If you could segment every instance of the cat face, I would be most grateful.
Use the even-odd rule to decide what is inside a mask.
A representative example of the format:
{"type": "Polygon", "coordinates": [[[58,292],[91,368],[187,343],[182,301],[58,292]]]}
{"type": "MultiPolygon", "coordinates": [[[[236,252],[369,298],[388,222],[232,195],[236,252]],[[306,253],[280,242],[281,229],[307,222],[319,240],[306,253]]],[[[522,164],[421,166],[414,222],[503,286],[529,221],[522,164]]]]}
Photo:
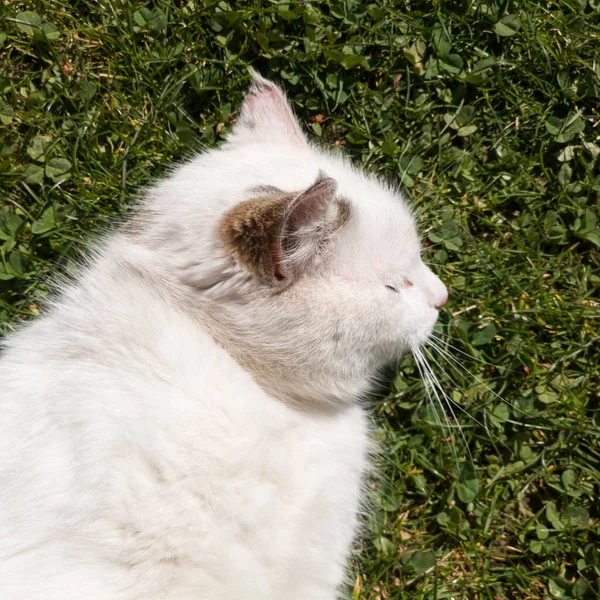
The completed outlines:
{"type": "Polygon", "coordinates": [[[313,147],[304,136],[280,88],[256,75],[232,134],[222,148],[197,158],[157,189],[156,198],[169,198],[170,210],[160,210],[162,227],[170,220],[178,245],[172,252],[178,262],[174,266],[180,280],[211,317],[213,334],[276,395],[297,399],[316,398],[333,403],[363,395],[381,367],[426,340],[448,295],[445,286],[424,264],[413,217],[399,193],[379,181],[360,172],[343,159],[313,147]]]}

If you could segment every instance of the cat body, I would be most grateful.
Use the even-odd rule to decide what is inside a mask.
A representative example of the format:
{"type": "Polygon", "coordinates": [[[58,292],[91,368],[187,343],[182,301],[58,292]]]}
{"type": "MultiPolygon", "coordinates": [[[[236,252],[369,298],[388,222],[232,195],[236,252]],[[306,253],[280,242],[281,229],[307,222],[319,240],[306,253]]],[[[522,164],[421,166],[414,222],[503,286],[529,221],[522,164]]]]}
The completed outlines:
{"type": "Polygon", "coordinates": [[[333,600],[338,592],[355,532],[362,485],[370,449],[367,421],[359,402],[384,364],[425,340],[447,295],[444,286],[423,264],[411,214],[395,192],[351,168],[345,161],[309,146],[277,86],[256,76],[232,136],[222,148],[199,156],[149,191],[132,220],[104,240],[76,282],[67,286],[45,314],[6,341],[0,363],[0,600],[138,600],[333,600]]]}
{"type": "Polygon", "coordinates": [[[367,449],[366,422],[359,406],[329,411],[293,408],[271,397],[196,322],[159,294],[152,298],[142,281],[123,279],[113,299],[106,291],[115,287],[114,275],[95,269],[76,303],[36,322],[13,341],[0,371],[3,388],[3,426],[10,426],[11,436],[2,436],[2,511],[0,515],[1,599],[151,598],[196,599],[279,598],[332,598],[351,542],[361,476],[367,449]],[[98,310],[98,294],[106,301],[105,310],[98,310]]]}

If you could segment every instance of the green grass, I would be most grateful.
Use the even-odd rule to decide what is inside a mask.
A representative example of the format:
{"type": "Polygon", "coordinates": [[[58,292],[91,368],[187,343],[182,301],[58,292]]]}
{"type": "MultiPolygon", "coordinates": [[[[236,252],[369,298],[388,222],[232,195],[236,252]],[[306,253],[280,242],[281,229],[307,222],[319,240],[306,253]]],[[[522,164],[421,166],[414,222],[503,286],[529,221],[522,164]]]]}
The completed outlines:
{"type": "Polygon", "coordinates": [[[599,328],[600,238],[597,223],[600,188],[600,1],[450,1],[352,0],[308,3],[159,1],[151,2],[33,0],[6,2],[0,9],[0,320],[3,331],[38,313],[54,270],[67,271],[95,232],[105,229],[145,185],[203,145],[214,146],[227,136],[249,80],[248,64],[284,84],[301,119],[323,145],[340,146],[360,164],[402,183],[408,195],[422,210],[428,258],[452,290],[438,330],[453,360],[430,350],[430,362],[451,402],[447,422],[428,398],[412,357],[402,360],[390,394],[374,405],[376,434],[388,450],[371,485],[374,505],[352,562],[355,599],[504,598],[596,598],[600,592],[600,378],[598,368],[599,328]]]}

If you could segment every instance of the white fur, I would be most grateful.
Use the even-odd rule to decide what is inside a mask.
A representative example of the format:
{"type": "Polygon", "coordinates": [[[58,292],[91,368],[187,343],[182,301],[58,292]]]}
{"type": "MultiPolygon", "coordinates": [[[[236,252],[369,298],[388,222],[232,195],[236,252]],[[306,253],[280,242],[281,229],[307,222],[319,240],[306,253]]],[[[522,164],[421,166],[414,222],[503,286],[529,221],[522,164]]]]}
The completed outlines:
{"type": "Polygon", "coordinates": [[[135,232],[120,231],[108,238],[74,285],[67,287],[46,314],[7,340],[0,363],[0,596],[1,600],[333,600],[338,592],[355,530],[361,483],[369,451],[368,426],[359,401],[382,366],[428,337],[446,293],[443,284],[423,265],[411,214],[397,193],[352,168],[343,160],[308,145],[278,88],[257,76],[231,139],[220,149],[199,156],[152,189],[140,206],[135,232]],[[328,256],[290,285],[274,289],[241,268],[223,249],[216,231],[225,211],[250,197],[254,187],[265,184],[296,192],[312,185],[321,170],[338,183],[338,195],[352,204],[351,218],[334,239],[328,256]]]}

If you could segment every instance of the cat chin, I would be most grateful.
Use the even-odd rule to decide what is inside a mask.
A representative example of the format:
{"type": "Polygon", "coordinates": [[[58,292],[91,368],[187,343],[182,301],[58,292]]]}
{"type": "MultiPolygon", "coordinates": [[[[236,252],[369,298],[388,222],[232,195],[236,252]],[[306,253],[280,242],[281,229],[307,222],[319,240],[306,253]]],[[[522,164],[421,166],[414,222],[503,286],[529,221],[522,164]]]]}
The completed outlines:
{"type": "Polygon", "coordinates": [[[415,348],[420,349],[426,346],[432,336],[435,325],[437,321],[437,315],[438,311],[435,311],[435,317],[427,319],[424,317],[423,322],[419,330],[411,333],[407,338],[406,344],[408,348],[407,352],[412,352],[415,348]]]}

